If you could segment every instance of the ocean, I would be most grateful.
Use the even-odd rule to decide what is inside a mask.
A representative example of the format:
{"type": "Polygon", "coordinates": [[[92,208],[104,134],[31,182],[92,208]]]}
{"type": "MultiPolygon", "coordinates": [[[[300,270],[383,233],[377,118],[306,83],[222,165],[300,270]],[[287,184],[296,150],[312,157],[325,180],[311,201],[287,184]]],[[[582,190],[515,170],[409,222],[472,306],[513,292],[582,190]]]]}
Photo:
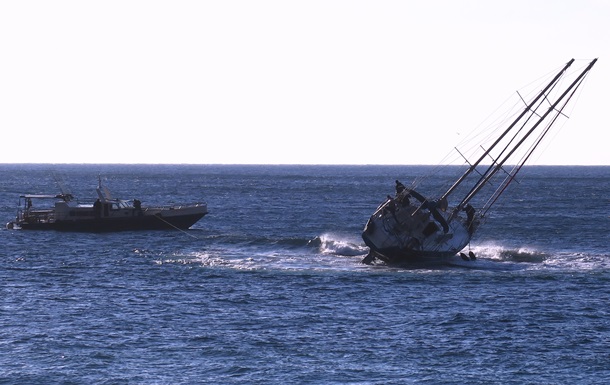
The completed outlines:
{"type": "MultiPolygon", "coordinates": [[[[610,167],[529,166],[494,208],[469,245],[478,260],[464,263],[458,256],[444,265],[408,267],[361,264],[368,250],[359,236],[368,218],[387,195],[393,194],[396,178],[406,184],[433,171],[431,166],[58,165],[5,164],[0,165],[0,218],[9,223],[16,214],[21,193],[59,193],[56,178],[80,200],[93,200],[99,175],[116,197],[141,200],[143,205],[207,201],[209,213],[188,231],[123,232],[98,234],[0,230],[0,384],[516,384],[605,384],[610,382],[610,167]]],[[[436,189],[454,180],[442,172],[424,189],[436,189]]]]}

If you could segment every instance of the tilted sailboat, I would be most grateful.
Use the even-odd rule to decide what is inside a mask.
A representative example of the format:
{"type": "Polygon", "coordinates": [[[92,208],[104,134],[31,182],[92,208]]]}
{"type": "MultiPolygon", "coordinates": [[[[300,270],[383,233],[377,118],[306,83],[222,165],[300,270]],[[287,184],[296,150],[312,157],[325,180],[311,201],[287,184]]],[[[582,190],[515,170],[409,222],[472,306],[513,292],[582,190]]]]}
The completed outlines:
{"type": "Polygon", "coordinates": [[[424,195],[415,190],[417,183],[407,188],[397,180],[395,196],[387,196],[367,222],[362,235],[363,240],[370,250],[363,262],[368,264],[376,258],[390,264],[414,262],[438,262],[459,254],[465,259],[476,259],[471,251],[469,257],[462,252],[470,242],[473,235],[491,207],[506,190],[524,165],[560,117],[565,117],[564,111],[573,99],[576,92],[597,60],[593,60],[582,70],[570,73],[569,69],[576,60],[572,59],[548,82],[534,93],[528,103],[520,94],[519,108],[484,146],[481,142],[477,147],[478,154],[471,163],[464,154],[456,148],[456,152],[465,160],[463,171],[451,186],[434,196],[424,195]]]}

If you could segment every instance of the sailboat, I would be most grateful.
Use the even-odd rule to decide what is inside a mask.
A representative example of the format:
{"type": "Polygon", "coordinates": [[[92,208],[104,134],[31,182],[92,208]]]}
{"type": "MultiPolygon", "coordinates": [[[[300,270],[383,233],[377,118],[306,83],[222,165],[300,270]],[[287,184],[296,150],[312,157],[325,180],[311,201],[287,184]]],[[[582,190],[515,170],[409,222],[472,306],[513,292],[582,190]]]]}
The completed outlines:
{"type": "Polygon", "coordinates": [[[416,181],[409,187],[396,180],[394,196],[388,195],[369,218],[362,233],[362,238],[370,250],[363,263],[371,263],[377,259],[389,264],[441,262],[458,255],[467,260],[477,259],[472,250],[467,254],[463,251],[470,243],[473,236],[486,217],[490,209],[514,181],[524,165],[558,121],[566,117],[567,109],[597,59],[590,61],[582,70],[570,71],[576,59],[571,59],[557,72],[551,73],[540,87],[531,92],[527,98],[518,92],[518,101],[509,114],[504,115],[493,131],[493,136],[486,131],[487,142],[482,140],[475,146],[468,147],[476,157],[470,158],[458,148],[454,149],[462,163],[461,170],[454,182],[435,194],[424,195],[419,189],[420,182],[416,181]]]}

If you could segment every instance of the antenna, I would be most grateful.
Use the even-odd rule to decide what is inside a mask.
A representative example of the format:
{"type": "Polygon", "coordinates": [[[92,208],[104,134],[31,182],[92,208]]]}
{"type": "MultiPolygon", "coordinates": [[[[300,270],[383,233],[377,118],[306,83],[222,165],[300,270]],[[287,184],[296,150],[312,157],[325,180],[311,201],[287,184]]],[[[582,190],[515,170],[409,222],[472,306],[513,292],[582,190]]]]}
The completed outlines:
{"type": "Polygon", "coordinates": [[[71,191],[70,190],[66,185],[66,184],[62,175],[55,171],[52,171],[52,176],[55,182],[60,190],[62,195],[67,196],[67,195],[71,195],[71,191]]]}

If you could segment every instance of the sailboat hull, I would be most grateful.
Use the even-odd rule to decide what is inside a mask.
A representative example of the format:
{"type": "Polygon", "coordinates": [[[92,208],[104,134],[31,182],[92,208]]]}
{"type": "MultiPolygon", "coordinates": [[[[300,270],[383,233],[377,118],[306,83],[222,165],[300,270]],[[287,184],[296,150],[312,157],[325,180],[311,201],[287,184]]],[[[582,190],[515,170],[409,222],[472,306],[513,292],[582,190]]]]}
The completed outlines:
{"type": "Polygon", "coordinates": [[[457,253],[449,252],[432,252],[398,249],[376,249],[370,246],[370,257],[380,260],[389,265],[430,265],[441,264],[447,261],[448,259],[453,257],[457,253]]]}
{"type": "Polygon", "coordinates": [[[362,238],[371,251],[371,258],[376,258],[390,264],[414,263],[418,262],[431,263],[437,263],[454,256],[467,246],[470,241],[475,224],[459,215],[449,220],[450,214],[427,205],[425,209],[420,202],[410,203],[406,197],[414,191],[399,194],[396,198],[388,198],[369,219],[362,234],[362,238]]]}

